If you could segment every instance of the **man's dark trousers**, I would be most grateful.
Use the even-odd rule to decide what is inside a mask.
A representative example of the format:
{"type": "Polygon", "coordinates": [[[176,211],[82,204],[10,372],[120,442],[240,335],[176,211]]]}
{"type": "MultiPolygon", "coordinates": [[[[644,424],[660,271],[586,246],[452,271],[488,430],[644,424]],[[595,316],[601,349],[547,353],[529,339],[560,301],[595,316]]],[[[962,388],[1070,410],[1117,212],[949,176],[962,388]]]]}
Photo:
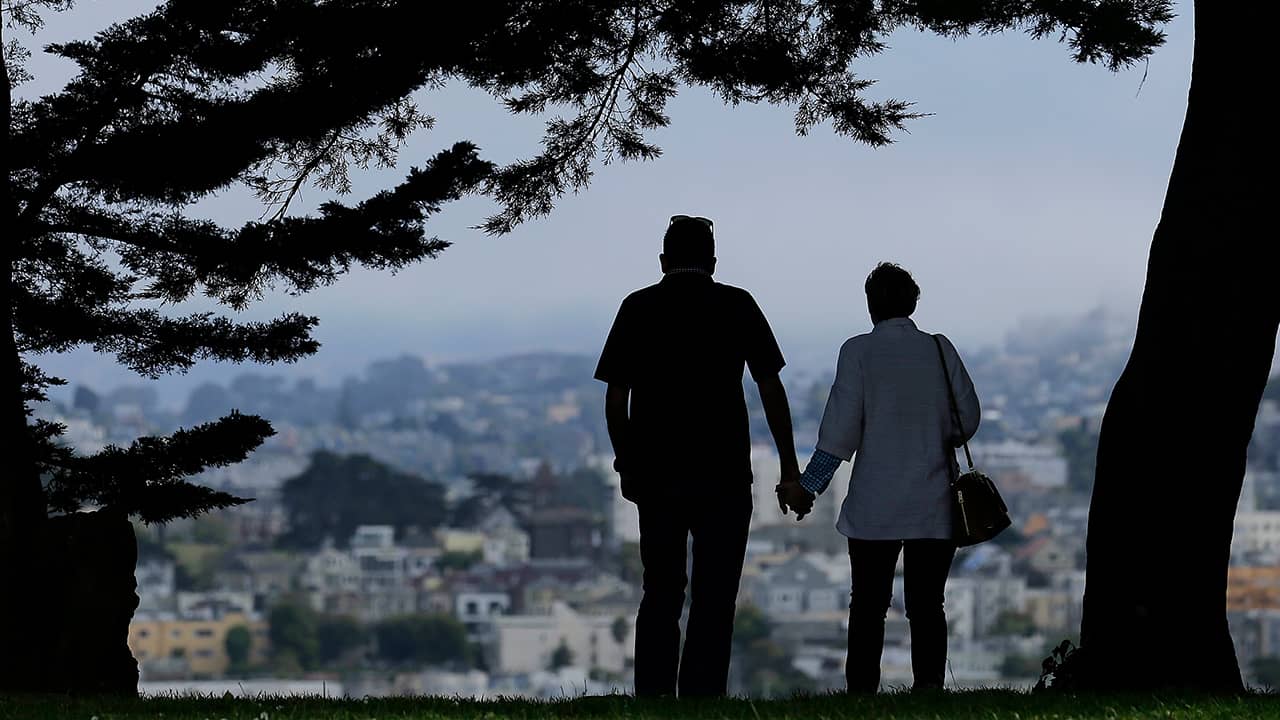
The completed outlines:
{"type": "Polygon", "coordinates": [[[637,696],[674,695],[685,697],[722,695],[726,694],[735,609],[752,511],[750,487],[747,483],[712,497],[686,493],[672,498],[645,498],[639,503],[640,549],[643,566],[643,594],[636,623],[635,688],[637,696]],[[690,587],[690,608],[683,651],[680,646],[680,621],[685,599],[688,537],[693,536],[690,587]]]}
{"type": "Polygon", "coordinates": [[[893,583],[899,552],[903,552],[904,572],[904,602],[910,630],[912,667],[915,689],[941,688],[944,682],[947,651],[947,625],[943,605],[945,585],[957,547],[951,541],[927,539],[886,541],[850,539],[848,544],[852,571],[852,586],[846,672],[849,693],[875,693],[880,683],[880,664],[884,641],[886,613],[891,603],[893,583]]]}

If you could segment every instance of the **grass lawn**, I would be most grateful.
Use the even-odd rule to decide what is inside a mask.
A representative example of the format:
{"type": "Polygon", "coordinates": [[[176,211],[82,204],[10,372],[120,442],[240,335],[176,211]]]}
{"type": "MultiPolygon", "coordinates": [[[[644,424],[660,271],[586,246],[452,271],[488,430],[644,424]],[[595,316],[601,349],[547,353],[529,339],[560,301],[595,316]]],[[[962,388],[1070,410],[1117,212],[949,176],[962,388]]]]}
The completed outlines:
{"type": "Polygon", "coordinates": [[[398,698],[347,700],[295,697],[173,697],[141,699],[40,697],[0,697],[0,720],[50,717],[96,720],[143,718],[162,720],[278,720],[308,718],[364,720],[376,718],[501,720],[505,718],[535,720],[558,718],[717,718],[825,720],[844,718],[1012,719],[1016,720],[1094,718],[1113,720],[1132,718],[1280,718],[1280,695],[1256,694],[1238,698],[1219,698],[1191,695],[1032,695],[1027,692],[993,691],[922,694],[899,693],[857,698],[828,695],[782,700],[725,700],[705,701],[637,700],[623,696],[587,697],[543,702],[518,700],[477,701],[436,698],[398,698]]]}

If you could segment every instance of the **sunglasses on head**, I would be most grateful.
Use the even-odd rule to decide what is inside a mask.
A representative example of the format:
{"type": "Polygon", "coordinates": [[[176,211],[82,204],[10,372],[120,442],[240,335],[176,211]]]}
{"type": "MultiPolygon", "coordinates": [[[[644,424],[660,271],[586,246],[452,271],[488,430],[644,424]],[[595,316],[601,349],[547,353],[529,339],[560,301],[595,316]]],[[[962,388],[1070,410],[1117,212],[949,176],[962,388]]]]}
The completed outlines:
{"type": "Polygon", "coordinates": [[[714,230],[714,225],[712,220],[708,218],[699,216],[692,216],[679,214],[671,216],[669,223],[669,225],[684,221],[694,221],[703,224],[710,230],[714,230]]]}

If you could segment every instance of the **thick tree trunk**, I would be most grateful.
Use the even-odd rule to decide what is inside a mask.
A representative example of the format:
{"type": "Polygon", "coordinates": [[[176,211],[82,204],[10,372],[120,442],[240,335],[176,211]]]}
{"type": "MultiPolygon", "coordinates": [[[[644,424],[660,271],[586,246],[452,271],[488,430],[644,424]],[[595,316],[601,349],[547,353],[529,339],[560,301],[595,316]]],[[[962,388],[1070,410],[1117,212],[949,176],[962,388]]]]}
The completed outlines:
{"type": "Polygon", "coordinates": [[[1167,686],[1234,692],[1243,687],[1226,619],[1225,593],[1234,518],[1250,437],[1272,360],[1280,315],[1275,228],[1263,226],[1272,214],[1277,138],[1259,117],[1256,96],[1270,86],[1275,56],[1264,56],[1266,25],[1251,17],[1252,4],[1241,0],[1200,0],[1194,3],[1196,40],[1188,109],[1160,221],[1154,236],[1135,342],[1128,364],[1113,391],[1102,425],[1087,542],[1087,576],[1078,682],[1085,687],[1139,689],[1167,686]]]}
{"type": "Polygon", "coordinates": [[[43,494],[27,429],[27,418],[21,383],[21,362],[15,342],[11,300],[12,266],[20,233],[16,226],[17,201],[13,194],[7,162],[11,117],[11,86],[6,65],[0,59],[0,125],[3,129],[0,146],[0,251],[0,363],[7,378],[0,403],[5,451],[4,470],[0,475],[0,569],[0,649],[0,688],[26,686],[31,670],[29,659],[12,649],[32,647],[34,629],[30,615],[37,602],[29,579],[36,568],[37,539],[45,518],[43,494]]]}
{"type": "Polygon", "coordinates": [[[24,690],[64,693],[136,695],[139,668],[128,647],[128,628],[138,604],[135,577],[137,547],[133,526],[125,515],[105,509],[94,512],[69,514],[48,520],[40,537],[40,566],[35,592],[41,599],[35,624],[45,630],[35,648],[40,650],[25,657],[35,670],[24,690]]]}

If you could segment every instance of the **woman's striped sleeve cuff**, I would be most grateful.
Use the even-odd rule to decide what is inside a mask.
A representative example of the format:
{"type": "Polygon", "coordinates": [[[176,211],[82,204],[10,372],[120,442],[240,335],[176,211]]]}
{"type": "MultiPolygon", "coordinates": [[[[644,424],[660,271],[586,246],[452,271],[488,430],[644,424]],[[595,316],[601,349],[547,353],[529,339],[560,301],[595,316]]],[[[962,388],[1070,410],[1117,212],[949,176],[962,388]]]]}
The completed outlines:
{"type": "Polygon", "coordinates": [[[815,495],[823,492],[829,484],[842,459],[816,448],[800,479],[800,484],[807,490],[815,495]]]}

